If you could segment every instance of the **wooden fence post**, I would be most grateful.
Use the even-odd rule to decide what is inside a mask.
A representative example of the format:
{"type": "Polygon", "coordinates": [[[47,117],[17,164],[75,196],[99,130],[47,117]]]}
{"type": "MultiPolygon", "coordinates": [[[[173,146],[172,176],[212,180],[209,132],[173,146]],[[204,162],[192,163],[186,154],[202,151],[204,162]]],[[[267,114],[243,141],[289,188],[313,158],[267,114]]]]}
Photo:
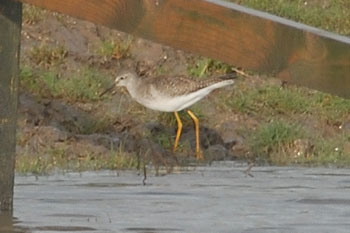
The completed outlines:
{"type": "Polygon", "coordinates": [[[14,172],[15,162],[15,148],[16,128],[18,93],[19,60],[20,48],[22,13],[22,5],[21,3],[9,0],[1,0],[0,3],[0,211],[12,211],[13,203],[14,172]]]}

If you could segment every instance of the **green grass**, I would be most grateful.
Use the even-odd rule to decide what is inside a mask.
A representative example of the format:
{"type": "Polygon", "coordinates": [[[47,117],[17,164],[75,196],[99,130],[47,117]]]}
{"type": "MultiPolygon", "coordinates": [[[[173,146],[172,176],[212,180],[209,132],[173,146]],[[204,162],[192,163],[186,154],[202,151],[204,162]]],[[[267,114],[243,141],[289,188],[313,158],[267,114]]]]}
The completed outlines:
{"type": "Polygon", "coordinates": [[[138,159],[136,155],[124,152],[122,148],[117,151],[112,150],[104,155],[90,154],[86,154],[83,156],[75,156],[68,153],[66,147],[57,147],[53,148],[43,148],[38,155],[38,153],[33,154],[29,153],[22,154],[16,158],[16,172],[20,173],[45,174],[51,173],[57,170],[66,171],[75,171],[98,170],[107,169],[111,170],[130,169],[135,169],[138,164],[138,159]]]}
{"type": "Polygon", "coordinates": [[[299,22],[320,28],[340,34],[346,35],[350,36],[350,1],[346,0],[229,0],[229,1],[241,4],[255,9],[264,11],[286,18],[299,22]]]}
{"type": "Polygon", "coordinates": [[[48,68],[50,67],[59,65],[63,63],[68,54],[68,51],[62,46],[61,45],[57,46],[50,46],[46,44],[41,44],[40,46],[36,46],[31,49],[29,53],[29,57],[30,59],[34,64],[48,68]]]}
{"type": "Polygon", "coordinates": [[[61,97],[66,96],[73,101],[95,101],[101,99],[100,95],[101,91],[106,89],[110,85],[106,77],[102,75],[97,71],[89,69],[82,70],[82,72],[74,74],[70,77],[67,77],[67,79],[61,82],[56,79],[54,85],[52,89],[55,90],[56,88],[56,95],[61,97]]]}
{"type": "Polygon", "coordinates": [[[231,93],[233,94],[221,102],[229,108],[239,112],[250,114],[254,114],[268,116],[288,114],[313,114],[325,119],[332,121],[341,120],[350,114],[350,100],[315,91],[311,92],[304,88],[300,88],[293,86],[282,87],[277,84],[271,84],[267,83],[258,87],[252,88],[243,84],[236,84],[239,86],[231,93]]]}
{"type": "MultiPolygon", "coordinates": [[[[300,164],[307,165],[332,165],[341,167],[350,165],[350,137],[338,131],[338,126],[348,121],[350,113],[350,100],[324,93],[290,85],[282,86],[280,82],[251,79],[236,82],[231,93],[223,92],[215,98],[216,104],[222,111],[243,114],[259,122],[258,128],[244,128],[239,134],[246,138],[245,142],[251,153],[251,158],[261,163],[280,165],[300,164]]],[[[217,62],[212,62],[211,59],[201,58],[189,68],[189,73],[194,76],[208,76],[221,69],[230,66],[217,62]]]]}
{"type": "Polygon", "coordinates": [[[251,133],[249,140],[249,144],[255,157],[258,161],[263,162],[267,162],[275,164],[286,164],[290,162],[290,153],[287,152],[286,148],[296,140],[304,137],[305,133],[298,125],[289,123],[282,121],[278,120],[264,124],[258,128],[255,132],[251,133]]]}
{"type": "Polygon", "coordinates": [[[46,16],[46,11],[34,6],[27,4],[23,4],[23,9],[22,14],[23,22],[27,23],[28,24],[35,24],[43,20],[46,16]]]}
{"type": "Polygon", "coordinates": [[[308,100],[307,102],[307,97],[301,94],[299,89],[282,88],[276,85],[268,85],[263,87],[255,88],[239,89],[235,91],[234,96],[230,97],[228,101],[228,105],[237,111],[248,113],[259,114],[263,113],[268,114],[274,114],[272,115],[287,113],[304,113],[309,111],[312,106],[308,100]]]}
{"type": "Polygon", "coordinates": [[[153,141],[154,141],[163,147],[163,148],[170,149],[173,147],[175,139],[175,136],[173,135],[169,135],[165,133],[158,133],[153,137],[153,141]]]}
{"type": "Polygon", "coordinates": [[[232,71],[232,69],[231,71],[232,66],[222,62],[214,60],[210,58],[201,57],[188,66],[187,70],[188,70],[189,75],[195,77],[206,77],[213,74],[214,73],[228,73],[232,71]]]}
{"type": "Polygon", "coordinates": [[[99,52],[100,55],[105,56],[110,56],[114,55],[116,47],[116,44],[114,40],[107,40],[103,41],[100,47],[98,52],[99,52]]]}
{"type": "Polygon", "coordinates": [[[248,139],[248,143],[253,153],[253,158],[260,163],[268,163],[278,165],[284,165],[299,164],[313,166],[329,166],[346,167],[350,166],[350,136],[341,134],[334,137],[328,137],[316,135],[307,130],[300,124],[296,122],[290,123],[286,121],[277,120],[264,124],[263,124],[254,131],[250,132],[248,139]]]}
{"type": "Polygon", "coordinates": [[[101,100],[100,93],[107,88],[111,84],[109,80],[99,72],[95,70],[87,68],[64,77],[57,72],[53,71],[42,71],[44,70],[34,71],[30,66],[24,66],[21,70],[20,77],[22,86],[33,93],[43,97],[50,97],[66,99],[71,102],[81,101],[79,102],[94,101],[101,100]]]}
{"type": "Polygon", "coordinates": [[[129,36],[128,39],[124,40],[106,40],[102,41],[100,46],[97,52],[102,56],[108,57],[109,58],[113,58],[117,59],[126,58],[130,56],[129,50],[131,45],[133,41],[133,37],[129,36]]]}
{"type": "Polygon", "coordinates": [[[350,136],[346,135],[346,131],[339,130],[339,126],[348,121],[350,113],[350,100],[345,99],[316,91],[311,91],[305,88],[301,88],[293,86],[289,86],[281,87],[278,83],[262,82],[255,86],[243,82],[239,82],[231,94],[223,96],[217,100],[218,104],[223,110],[246,115],[259,122],[259,127],[255,130],[252,128],[244,128],[242,135],[248,139],[247,143],[253,154],[258,161],[281,165],[292,164],[317,165],[323,165],[350,166],[350,136]],[[295,144],[298,140],[309,144],[310,150],[307,157],[303,156],[296,156],[295,151],[299,148],[295,144]]]}
{"type": "Polygon", "coordinates": [[[350,140],[349,136],[342,135],[338,135],[337,137],[326,139],[322,137],[316,140],[315,147],[315,152],[310,164],[314,165],[318,165],[325,166],[334,165],[340,167],[348,167],[350,164],[350,150],[345,148],[346,145],[350,145],[350,140]]]}

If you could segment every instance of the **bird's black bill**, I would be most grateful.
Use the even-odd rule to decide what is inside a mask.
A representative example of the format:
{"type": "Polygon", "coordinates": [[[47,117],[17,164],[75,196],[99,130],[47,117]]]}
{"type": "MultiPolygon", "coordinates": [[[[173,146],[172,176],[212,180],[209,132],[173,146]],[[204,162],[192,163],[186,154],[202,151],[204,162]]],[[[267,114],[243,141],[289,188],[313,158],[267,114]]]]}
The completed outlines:
{"type": "Polygon", "coordinates": [[[98,96],[101,97],[107,93],[111,91],[115,88],[115,87],[114,83],[113,85],[104,91],[98,96]]]}

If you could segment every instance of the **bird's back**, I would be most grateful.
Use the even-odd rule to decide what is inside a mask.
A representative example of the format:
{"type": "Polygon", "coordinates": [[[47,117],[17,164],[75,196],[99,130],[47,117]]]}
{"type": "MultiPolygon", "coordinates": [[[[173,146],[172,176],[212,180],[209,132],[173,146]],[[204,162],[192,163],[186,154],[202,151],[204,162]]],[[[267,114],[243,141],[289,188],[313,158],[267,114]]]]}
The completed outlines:
{"type": "Polygon", "coordinates": [[[158,91],[165,93],[169,97],[186,95],[208,87],[213,85],[213,87],[218,86],[214,89],[221,87],[220,85],[214,85],[222,83],[222,86],[230,85],[236,77],[236,73],[231,73],[208,79],[196,79],[190,78],[186,76],[158,76],[146,78],[144,84],[146,86],[151,86],[158,91]]]}

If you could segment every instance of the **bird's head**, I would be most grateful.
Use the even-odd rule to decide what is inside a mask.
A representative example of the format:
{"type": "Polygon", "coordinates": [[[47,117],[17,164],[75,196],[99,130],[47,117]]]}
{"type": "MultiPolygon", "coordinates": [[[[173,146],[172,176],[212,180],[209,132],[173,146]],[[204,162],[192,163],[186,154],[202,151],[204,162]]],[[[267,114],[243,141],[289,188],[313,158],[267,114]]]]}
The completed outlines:
{"type": "Polygon", "coordinates": [[[135,73],[131,71],[124,71],[120,73],[119,73],[116,78],[114,83],[116,87],[117,86],[124,86],[128,87],[137,77],[136,73],[135,73]]]}
{"type": "Polygon", "coordinates": [[[122,87],[124,86],[128,88],[132,86],[137,78],[138,77],[136,73],[132,71],[123,71],[119,73],[115,79],[114,84],[109,88],[100,94],[100,97],[107,93],[111,91],[117,86],[122,87]]]}

